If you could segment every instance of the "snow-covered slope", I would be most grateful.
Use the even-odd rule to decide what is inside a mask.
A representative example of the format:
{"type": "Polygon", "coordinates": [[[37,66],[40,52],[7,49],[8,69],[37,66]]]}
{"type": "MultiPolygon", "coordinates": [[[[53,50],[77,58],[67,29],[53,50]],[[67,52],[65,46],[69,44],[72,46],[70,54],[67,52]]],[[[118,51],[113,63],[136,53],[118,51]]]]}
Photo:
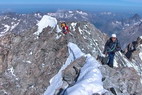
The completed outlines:
{"type": "Polygon", "coordinates": [[[100,70],[98,68],[100,65],[97,60],[90,55],[91,54],[86,55],[83,53],[82,52],[76,44],[70,43],[68,44],[69,56],[65,64],[60,70],[57,75],[56,75],[52,78],[50,82],[50,86],[49,86],[44,94],[45,95],[54,95],[55,92],[57,88],[59,88],[63,83],[62,73],[63,75],[62,70],[64,70],[67,66],[67,65],[71,64],[71,62],[81,57],[81,56],[85,56],[87,57],[85,65],[81,68],[81,71],[79,76],[75,85],[67,89],[64,95],[91,95],[95,93],[97,93],[101,94],[105,93],[105,91],[103,87],[102,78],[102,76],[100,70]]]}

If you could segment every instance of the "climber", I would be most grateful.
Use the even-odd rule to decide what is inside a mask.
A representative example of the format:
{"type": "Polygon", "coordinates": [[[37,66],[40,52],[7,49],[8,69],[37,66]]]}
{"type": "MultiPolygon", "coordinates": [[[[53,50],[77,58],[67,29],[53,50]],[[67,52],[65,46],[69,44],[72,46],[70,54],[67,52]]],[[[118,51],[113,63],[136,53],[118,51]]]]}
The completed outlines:
{"type": "Polygon", "coordinates": [[[65,35],[66,34],[70,32],[69,28],[68,27],[64,21],[62,24],[61,22],[62,31],[65,35]]]}
{"type": "Polygon", "coordinates": [[[128,44],[128,46],[127,46],[125,55],[128,59],[132,61],[132,55],[135,50],[136,52],[136,48],[138,43],[135,41],[131,42],[133,43],[128,44]]]}
{"type": "Polygon", "coordinates": [[[104,54],[108,56],[108,60],[109,59],[107,64],[111,67],[113,68],[113,64],[115,53],[121,50],[121,47],[118,40],[116,36],[116,34],[112,34],[111,38],[106,42],[104,50],[104,54]]]}

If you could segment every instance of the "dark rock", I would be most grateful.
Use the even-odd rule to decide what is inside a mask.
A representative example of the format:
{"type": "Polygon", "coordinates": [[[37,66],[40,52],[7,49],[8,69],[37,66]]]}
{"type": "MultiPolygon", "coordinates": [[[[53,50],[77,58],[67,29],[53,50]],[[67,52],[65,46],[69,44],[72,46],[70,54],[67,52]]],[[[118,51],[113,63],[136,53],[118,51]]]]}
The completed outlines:
{"type": "Polygon", "coordinates": [[[69,65],[68,65],[66,69],[62,71],[63,83],[63,85],[59,88],[56,90],[55,95],[64,95],[59,93],[63,93],[65,91],[67,86],[70,87],[74,85],[77,80],[80,73],[81,68],[84,66],[86,58],[83,56],[79,58],[74,61],[69,65]]]}

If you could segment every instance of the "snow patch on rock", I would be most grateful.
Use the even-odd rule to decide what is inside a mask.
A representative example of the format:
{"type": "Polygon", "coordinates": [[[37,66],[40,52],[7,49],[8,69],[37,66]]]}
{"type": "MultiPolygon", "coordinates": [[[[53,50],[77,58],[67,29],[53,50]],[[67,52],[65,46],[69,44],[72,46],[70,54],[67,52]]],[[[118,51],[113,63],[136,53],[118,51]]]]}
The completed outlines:
{"type": "Polygon", "coordinates": [[[62,36],[63,35],[60,35],[56,34],[56,40],[60,39],[62,36]]]}
{"type": "Polygon", "coordinates": [[[12,26],[11,27],[10,31],[11,31],[18,26],[20,22],[17,23],[12,26]]]}
{"type": "Polygon", "coordinates": [[[31,61],[27,61],[25,62],[31,64],[32,62],[31,61]]]}
{"type": "Polygon", "coordinates": [[[87,16],[89,15],[85,12],[81,11],[76,11],[77,13],[83,15],[87,16]]]}
{"type": "Polygon", "coordinates": [[[140,39],[142,39],[142,36],[140,36],[140,39]]]}
{"type": "Polygon", "coordinates": [[[57,25],[56,30],[57,33],[61,32],[61,28],[60,30],[59,25],[57,25]]]}
{"type": "Polygon", "coordinates": [[[76,28],[77,23],[71,23],[72,28],[73,26],[73,31],[75,31],[75,26],[76,28]]]}
{"type": "Polygon", "coordinates": [[[80,26],[78,29],[81,35],[83,34],[82,31],[84,30],[81,30],[80,26]]]}
{"type": "Polygon", "coordinates": [[[14,68],[12,67],[7,70],[15,77],[16,75],[14,73],[14,68]]]}
{"type": "Polygon", "coordinates": [[[118,64],[115,57],[114,62],[114,67],[118,67],[118,64]]]}
{"type": "Polygon", "coordinates": [[[69,11],[70,14],[74,13],[72,12],[74,11],[69,11]]]}
{"type": "Polygon", "coordinates": [[[57,25],[57,19],[47,15],[44,15],[37,25],[38,26],[38,30],[33,34],[38,35],[42,32],[43,29],[49,26],[53,28],[57,25]]]}
{"type": "Polygon", "coordinates": [[[141,53],[140,51],[139,56],[142,61],[142,52],[141,53]]]}
{"type": "Polygon", "coordinates": [[[5,27],[4,31],[1,32],[1,35],[4,34],[10,30],[10,26],[9,25],[1,24],[5,27]]]}

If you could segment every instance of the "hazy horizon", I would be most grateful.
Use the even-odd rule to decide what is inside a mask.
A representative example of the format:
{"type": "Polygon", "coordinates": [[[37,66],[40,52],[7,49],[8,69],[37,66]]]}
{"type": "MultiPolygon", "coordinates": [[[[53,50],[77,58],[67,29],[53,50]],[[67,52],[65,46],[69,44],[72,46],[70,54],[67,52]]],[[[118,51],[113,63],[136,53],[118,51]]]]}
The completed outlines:
{"type": "Polygon", "coordinates": [[[115,6],[116,5],[103,5],[87,4],[0,4],[0,10],[2,13],[6,12],[10,12],[25,13],[41,12],[55,12],[55,11],[64,9],[69,10],[78,10],[76,9],[80,10],[89,11],[95,12],[93,11],[104,11],[119,12],[127,12],[138,13],[142,14],[141,7],[136,7],[119,5],[115,6]]]}

